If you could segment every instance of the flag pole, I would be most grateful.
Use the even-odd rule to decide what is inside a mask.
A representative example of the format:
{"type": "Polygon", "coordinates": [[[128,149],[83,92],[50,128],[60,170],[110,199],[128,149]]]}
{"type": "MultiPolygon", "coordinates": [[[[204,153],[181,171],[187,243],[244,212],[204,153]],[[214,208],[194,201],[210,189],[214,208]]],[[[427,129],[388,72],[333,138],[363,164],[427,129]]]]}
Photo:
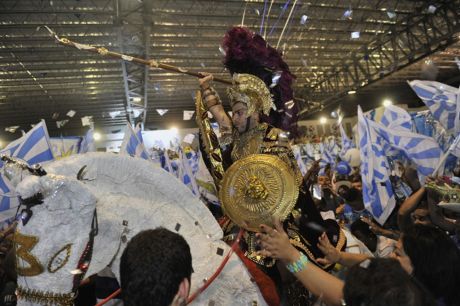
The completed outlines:
{"type": "MultiPolygon", "coordinates": [[[[153,59],[144,59],[131,56],[120,53],[110,51],[103,47],[97,47],[85,44],[81,44],[70,40],[66,38],[61,38],[53,31],[49,27],[45,26],[45,27],[56,40],[59,44],[70,47],[73,47],[79,50],[81,50],[99,54],[105,56],[123,60],[151,67],[152,68],[157,68],[178,73],[184,74],[201,78],[205,77],[206,75],[200,72],[192,71],[183,68],[170,65],[158,62],[153,59]]],[[[232,81],[216,77],[213,77],[213,81],[231,85],[233,84],[232,81]]]]}
{"type": "Polygon", "coordinates": [[[445,162],[447,159],[450,153],[450,147],[444,154],[439,161],[439,162],[432,174],[433,177],[437,176],[440,169],[444,167],[445,162]]]}

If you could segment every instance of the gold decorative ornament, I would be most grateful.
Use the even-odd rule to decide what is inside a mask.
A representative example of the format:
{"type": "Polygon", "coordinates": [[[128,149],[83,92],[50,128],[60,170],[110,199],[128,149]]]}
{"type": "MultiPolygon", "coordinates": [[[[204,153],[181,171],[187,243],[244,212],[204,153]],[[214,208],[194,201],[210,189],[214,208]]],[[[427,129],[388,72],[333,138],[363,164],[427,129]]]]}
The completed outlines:
{"type": "Polygon", "coordinates": [[[225,172],[219,193],[219,197],[221,201],[223,210],[228,217],[239,226],[258,233],[260,224],[272,225],[272,218],[275,217],[284,220],[290,214],[296,203],[298,197],[299,189],[292,171],[286,163],[276,156],[264,154],[254,154],[237,161],[225,172]]]}
{"type": "Polygon", "coordinates": [[[152,59],[150,60],[149,61],[149,66],[153,68],[157,68],[159,67],[159,63],[156,61],[152,59]]]}
{"type": "Polygon", "coordinates": [[[71,248],[72,244],[70,243],[68,244],[67,244],[63,247],[57,252],[53,255],[48,264],[47,268],[50,273],[54,273],[58,271],[60,269],[65,266],[69,259],[71,252],[71,248]]]}
{"type": "Polygon", "coordinates": [[[54,305],[61,306],[74,306],[74,299],[75,295],[72,293],[55,293],[48,291],[43,291],[35,289],[24,288],[19,285],[17,289],[17,294],[19,298],[35,304],[47,305],[50,306],[54,305]]]}
{"type": "Polygon", "coordinates": [[[231,157],[233,161],[239,160],[253,154],[258,154],[263,146],[264,136],[269,125],[265,123],[261,123],[252,129],[244,133],[239,133],[235,128],[233,135],[233,148],[231,153],[231,157]]]}
{"type": "Polygon", "coordinates": [[[227,89],[227,95],[229,96],[232,106],[239,102],[246,104],[248,108],[247,117],[251,115],[255,112],[261,112],[267,116],[274,104],[269,90],[265,83],[259,78],[250,74],[233,74],[233,85],[227,89]]]}
{"type": "Polygon", "coordinates": [[[108,54],[108,50],[106,48],[102,47],[101,48],[97,48],[98,53],[102,55],[106,55],[108,54]]]}
{"type": "Polygon", "coordinates": [[[196,121],[200,130],[201,134],[201,139],[203,142],[204,147],[207,154],[211,163],[211,167],[210,171],[217,189],[221,188],[220,187],[220,183],[222,179],[224,174],[223,161],[222,153],[220,148],[218,139],[211,126],[210,118],[208,118],[208,114],[202,98],[201,91],[197,91],[196,96],[196,121]]]}
{"type": "Polygon", "coordinates": [[[33,236],[23,235],[17,230],[14,235],[14,242],[16,250],[17,273],[21,276],[35,276],[43,273],[44,269],[38,259],[33,255],[30,252],[38,242],[40,238],[33,236]],[[23,260],[30,265],[28,267],[19,267],[19,259],[23,260]]]}

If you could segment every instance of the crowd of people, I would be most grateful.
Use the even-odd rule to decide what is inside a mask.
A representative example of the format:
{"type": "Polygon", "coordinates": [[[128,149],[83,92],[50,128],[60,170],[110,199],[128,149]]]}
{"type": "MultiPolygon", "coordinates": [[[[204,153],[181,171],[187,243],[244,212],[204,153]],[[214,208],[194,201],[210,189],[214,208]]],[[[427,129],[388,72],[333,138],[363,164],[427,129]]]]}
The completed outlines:
{"type": "MultiPolygon", "coordinates": [[[[426,177],[423,185],[419,180],[418,170],[407,160],[391,160],[394,170],[389,177],[390,185],[395,194],[396,204],[383,223],[366,204],[367,191],[364,186],[362,164],[367,160],[347,159],[339,155],[326,160],[320,156],[318,160],[306,163],[294,153],[293,148],[302,151],[303,145],[294,142],[282,128],[291,126],[292,121],[285,121],[283,116],[269,118],[273,109],[292,111],[291,95],[284,91],[293,82],[289,72],[273,86],[269,86],[272,80],[236,69],[231,47],[235,49],[235,35],[240,39],[249,33],[239,27],[226,35],[227,67],[233,73],[234,83],[228,90],[232,116],[228,115],[218,94],[212,85],[213,75],[203,74],[199,81],[200,95],[199,103],[205,111],[209,111],[219,126],[221,134],[219,145],[206,117],[199,116],[200,142],[195,149],[208,169],[220,197],[206,203],[222,228],[225,242],[238,244],[237,254],[247,267],[268,305],[444,305],[449,306],[460,305],[460,253],[459,249],[460,217],[458,213],[441,208],[438,203],[445,199],[445,185],[450,184],[448,191],[460,194],[455,178],[460,176],[459,166],[453,169],[451,178],[442,176],[426,177]],[[288,191],[272,206],[265,204],[283,188],[288,191]],[[245,184],[231,185],[235,180],[224,180],[230,175],[234,175],[245,184]],[[268,155],[276,157],[269,168],[265,162],[268,155]],[[242,170],[237,166],[249,159],[253,161],[242,170]],[[280,186],[271,185],[281,173],[280,186]],[[236,239],[240,230],[245,230],[241,240],[236,239]],[[268,219],[265,209],[270,209],[272,218],[268,219]]],[[[123,251],[120,264],[120,283],[113,276],[102,273],[90,276],[82,282],[75,303],[79,305],[93,305],[119,288],[122,294],[117,297],[126,305],[184,305],[188,303],[193,262],[188,242],[178,234],[163,228],[141,231],[131,239],[123,251]]],[[[15,305],[14,230],[16,224],[1,233],[0,305],[15,305]]],[[[251,35],[256,48],[268,48],[268,57],[276,58],[281,56],[251,35]]],[[[162,166],[172,171],[171,155],[163,156],[162,166]]],[[[181,150],[193,155],[193,149],[189,146],[181,150]]]]}

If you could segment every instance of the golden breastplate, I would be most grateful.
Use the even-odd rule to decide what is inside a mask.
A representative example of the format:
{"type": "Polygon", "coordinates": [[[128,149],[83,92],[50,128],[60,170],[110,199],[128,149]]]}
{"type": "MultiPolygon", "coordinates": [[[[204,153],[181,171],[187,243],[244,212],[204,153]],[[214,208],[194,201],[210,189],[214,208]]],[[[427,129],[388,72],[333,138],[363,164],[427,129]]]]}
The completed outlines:
{"type": "Polygon", "coordinates": [[[233,148],[231,154],[232,161],[234,162],[243,158],[247,157],[248,155],[261,153],[260,152],[263,144],[263,140],[266,132],[267,126],[266,124],[261,124],[246,133],[240,134],[236,131],[233,137],[234,141],[233,144],[233,148]]]}

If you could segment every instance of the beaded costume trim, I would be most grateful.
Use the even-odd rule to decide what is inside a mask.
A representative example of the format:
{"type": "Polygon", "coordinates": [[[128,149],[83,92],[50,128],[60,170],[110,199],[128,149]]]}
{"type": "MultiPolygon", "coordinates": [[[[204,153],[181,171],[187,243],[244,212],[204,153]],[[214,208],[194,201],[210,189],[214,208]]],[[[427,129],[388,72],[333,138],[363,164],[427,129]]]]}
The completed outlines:
{"type": "Polygon", "coordinates": [[[55,293],[48,291],[44,291],[33,289],[24,288],[18,285],[17,293],[20,298],[33,303],[38,303],[51,306],[53,305],[64,306],[74,306],[74,293],[55,293]]]}

